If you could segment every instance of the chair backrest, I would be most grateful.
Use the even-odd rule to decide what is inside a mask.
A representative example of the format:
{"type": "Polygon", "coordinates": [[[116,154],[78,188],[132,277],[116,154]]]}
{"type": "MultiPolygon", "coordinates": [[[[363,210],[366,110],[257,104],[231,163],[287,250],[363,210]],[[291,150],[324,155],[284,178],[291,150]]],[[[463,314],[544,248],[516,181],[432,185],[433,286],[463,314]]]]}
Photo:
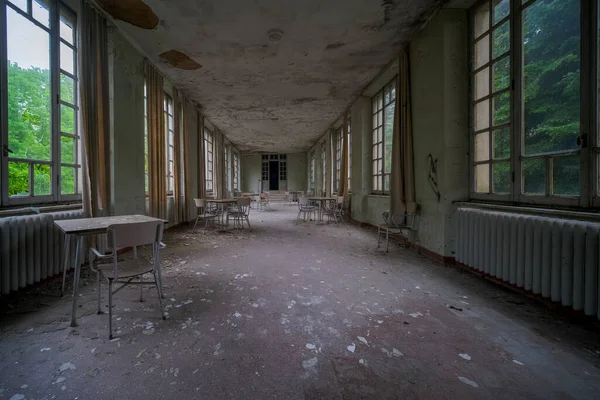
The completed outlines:
{"type": "Polygon", "coordinates": [[[343,206],[344,202],[345,197],[343,196],[337,196],[337,201],[338,205],[342,204],[343,206]]]}
{"type": "Polygon", "coordinates": [[[305,197],[300,197],[298,200],[298,204],[299,208],[305,207],[309,205],[309,198],[305,197]]]}
{"type": "Polygon", "coordinates": [[[198,208],[205,207],[206,201],[205,199],[195,198],[194,197],[195,206],[198,208]]]}
{"type": "Polygon", "coordinates": [[[244,207],[245,206],[249,206],[251,203],[251,199],[248,197],[242,197],[237,200],[237,205],[240,206],[244,207]]]}
{"type": "Polygon", "coordinates": [[[114,224],[108,227],[108,233],[109,241],[112,246],[114,242],[114,248],[119,248],[134,247],[158,243],[162,240],[162,234],[164,226],[163,221],[150,221],[148,222],[143,222],[127,224],[114,224]]]}

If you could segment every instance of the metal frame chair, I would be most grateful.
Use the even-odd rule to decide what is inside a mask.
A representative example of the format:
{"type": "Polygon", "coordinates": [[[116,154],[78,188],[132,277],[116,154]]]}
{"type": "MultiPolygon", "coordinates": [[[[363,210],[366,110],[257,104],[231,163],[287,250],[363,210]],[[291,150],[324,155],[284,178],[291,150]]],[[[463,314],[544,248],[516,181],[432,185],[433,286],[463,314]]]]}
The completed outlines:
{"type": "Polygon", "coordinates": [[[164,225],[162,221],[152,221],[133,224],[117,224],[109,226],[107,236],[110,253],[103,253],[94,248],[90,248],[89,253],[90,268],[97,273],[97,313],[102,315],[101,302],[101,292],[100,275],[104,276],[108,280],[109,310],[109,339],[113,340],[112,325],[113,295],[129,284],[140,284],[140,301],[143,301],[143,285],[153,283],[156,287],[162,318],[166,319],[162,301],[162,279],[161,275],[159,251],[162,246],[161,243],[164,225]],[[152,260],[138,259],[137,247],[146,245],[152,245],[152,260]],[[117,251],[121,248],[129,248],[133,248],[133,258],[125,261],[118,261],[117,251]],[[153,273],[154,281],[143,281],[143,275],[153,273]],[[115,290],[112,289],[115,283],[123,284],[115,290]],[[95,264],[96,259],[109,262],[95,264]],[[134,281],[137,277],[139,281],[134,281]]]}
{"type": "Polygon", "coordinates": [[[248,228],[251,228],[249,221],[249,216],[251,201],[249,197],[242,197],[237,200],[236,208],[229,211],[228,214],[228,219],[234,219],[234,227],[238,225],[242,230],[244,227],[244,219],[248,225],[248,228]]]}
{"type": "Polygon", "coordinates": [[[264,193],[260,193],[259,198],[258,207],[264,211],[268,210],[272,210],[269,200],[270,194],[269,192],[262,192],[264,193]]]}
{"type": "Polygon", "coordinates": [[[386,234],[386,253],[389,252],[389,235],[390,231],[393,233],[401,233],[405,230],[415,230],[415,223],[418,211],[418,207],[415,203],[403,211],[401,210],[393,215],[390,215],[389,211],[382,213],[382,217],[385,223],[378,225],[378,249],[381,244],[381,230],[385,230],[386,234]]]}
{"type": "Polygon", "coordinates": [[[304,222],[306,222],[307,213],[310,217],[310,214],[315,213],[317,212],[317,208],[314,206],[310,204],[310,200],[306,197],[300,197],[298,200],[298,207],[299,211],[297,216],[296,223],[297,224],[300,219],[300,215],[304,213],[304,222]]]}
{"type": "Polygon", "coordinates": [[[198,210],[198,215],[194,224],[192,230],[195,230],[198,222],[201,218],[205,218],[205,230],[208,226],[209,221],[213,222],[217,221],[219,217],[218,213],[208,208],[206,204],[206,199],[194,198],[195,205],[198,210]]]}

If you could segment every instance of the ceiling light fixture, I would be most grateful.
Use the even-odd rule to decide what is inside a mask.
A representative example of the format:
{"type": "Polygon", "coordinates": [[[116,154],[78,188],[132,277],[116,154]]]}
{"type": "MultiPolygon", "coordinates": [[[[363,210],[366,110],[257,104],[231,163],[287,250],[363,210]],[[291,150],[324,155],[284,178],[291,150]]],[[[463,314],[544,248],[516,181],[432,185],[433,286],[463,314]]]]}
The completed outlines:
{"type": "Polygon", "coordinates": [[[283,37],[284,34],[282,30],[278,29],[272,29],[268,31],[267,35],[270,41],[275,42],[276,42],[280,41],[283,37]]]}

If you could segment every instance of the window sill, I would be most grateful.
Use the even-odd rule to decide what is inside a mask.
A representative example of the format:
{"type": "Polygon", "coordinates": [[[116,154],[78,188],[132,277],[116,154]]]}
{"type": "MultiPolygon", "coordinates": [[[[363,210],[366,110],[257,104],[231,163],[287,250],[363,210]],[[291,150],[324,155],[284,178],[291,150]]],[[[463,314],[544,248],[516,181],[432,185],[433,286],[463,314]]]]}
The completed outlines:
{"type": "Polygon", "coordinates": [[[526,214],[530,214],[545,215],[590,220],[600,221],[600,213],[594,209],[588,209],[574,208],[570,209],[564,208],[556,208],[548,206],[547,207],[531,205],[521,205],[505,204],[476,201],[458,201],[453,203],[458,206],[459,206],[490,210],[493,211],[503,211],[526,214]]]}
{"type": "Polygon", "coordinates": [[[390,195],[384,194],[369,194],[365,196],[367,197],[376,198],[382,198],[389,199],[390,195]]]}
{"type": "Polygon", "coordinates": [[[30,215],[46,213],[59,211],[76,210],[82,209],[82,202],[77,202],[79,203],[61,204],[38,206],[33,205],[29,206],[22,206],[6,208],[0,209],[0,218],[4,217],[26,215],[30,215]]]}

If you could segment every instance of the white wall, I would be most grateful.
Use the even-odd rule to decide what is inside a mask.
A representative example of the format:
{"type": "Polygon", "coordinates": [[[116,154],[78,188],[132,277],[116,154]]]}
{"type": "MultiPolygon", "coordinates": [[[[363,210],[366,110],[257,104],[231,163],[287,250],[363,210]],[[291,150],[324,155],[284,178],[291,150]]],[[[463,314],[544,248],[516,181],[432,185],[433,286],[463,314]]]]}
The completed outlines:
{"type": "MultiPolygon", "coordinates": [[[[307,164],[307,153],[286,153],[287,183],[287,189],[283,188],[280,190],[306,190],[307,186],[307,178],[306,174],[307,164]]],[[[242,173],[241,192],[257,192],[259,188],[258,180],[262,178],[262,154],[254,153],[242,154],[242,173]]]]}

